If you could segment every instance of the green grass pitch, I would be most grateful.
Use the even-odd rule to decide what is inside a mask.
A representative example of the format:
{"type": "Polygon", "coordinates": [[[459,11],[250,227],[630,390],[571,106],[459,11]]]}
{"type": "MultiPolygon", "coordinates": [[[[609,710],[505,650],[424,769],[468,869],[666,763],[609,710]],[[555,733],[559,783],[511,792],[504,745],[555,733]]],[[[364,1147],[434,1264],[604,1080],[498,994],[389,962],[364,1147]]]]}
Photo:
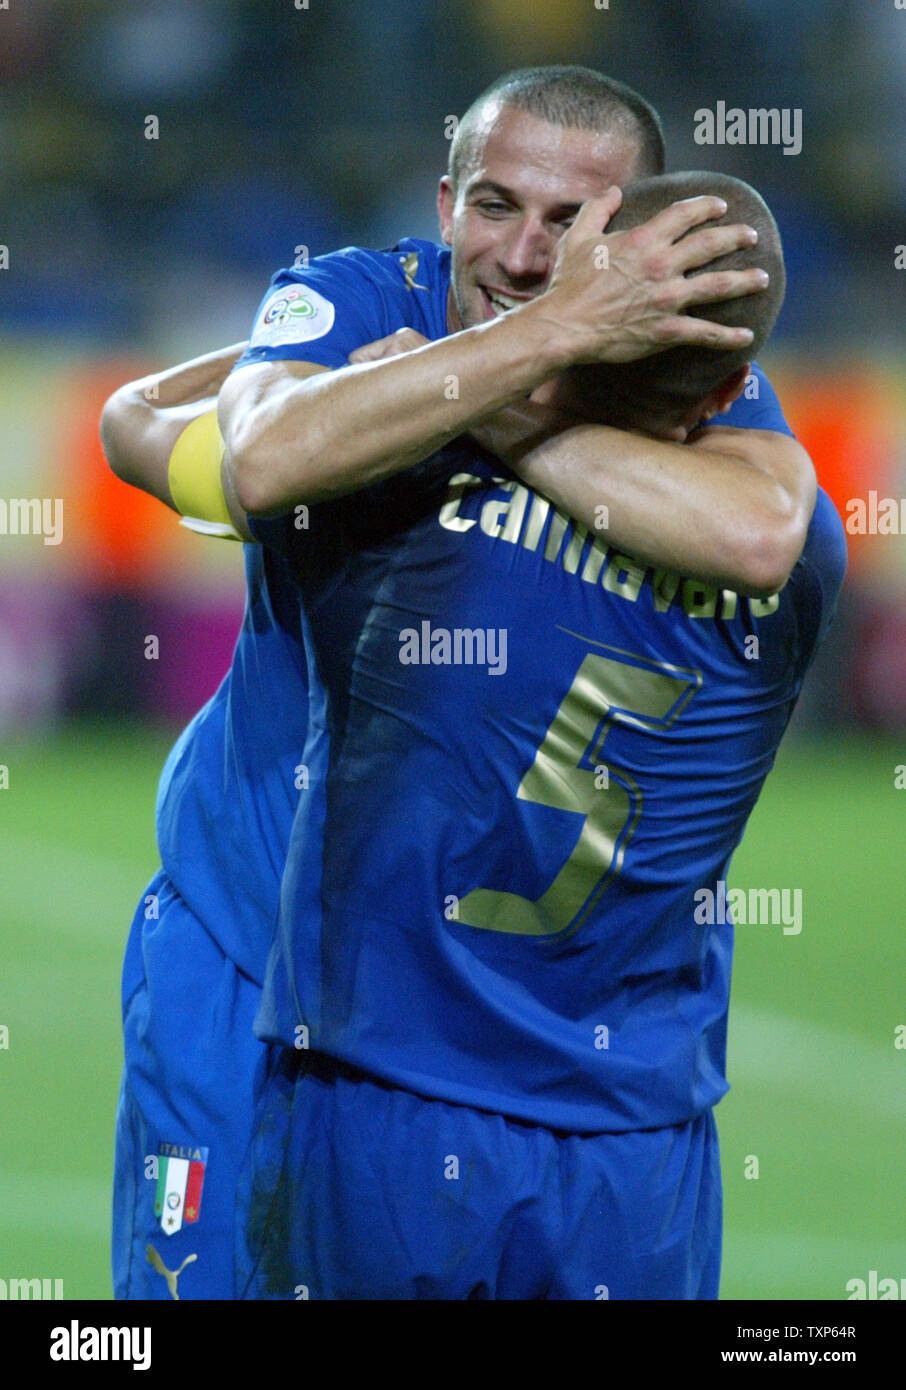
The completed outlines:
{"type": "MultiPolygon", "coordinates": [[[[889,742],[847,740],[783,748],[730,873],[731,886],[802,888],[802,933],[785,935],[781,926],[739,926],[730,1019],[729,1095],[718,1108],[725,1195],[723,1298],[845,1298],[848,1279],[906,1276],[903,1144],[906,1127],[906,1051],[895,1046],[897,1025],[906,1025],[906,792],[894,789],[894,767],[906,751],[889,742]]],[[[157,865],[153,828],[154,793],[171,734],[106,726],[70,728],[34,744],[3,743],[0,759],[9,769],[9,787],[0,791],[0,842],[3,846],[0,1023],[8,1029],[8,1046],[0,1051],[0,1278],[63,1278],[66,1297],[108,1299],[110,1198],[114,1118],[120,1069],[119,976],[127,929],[141,891],[157,865]]]]}

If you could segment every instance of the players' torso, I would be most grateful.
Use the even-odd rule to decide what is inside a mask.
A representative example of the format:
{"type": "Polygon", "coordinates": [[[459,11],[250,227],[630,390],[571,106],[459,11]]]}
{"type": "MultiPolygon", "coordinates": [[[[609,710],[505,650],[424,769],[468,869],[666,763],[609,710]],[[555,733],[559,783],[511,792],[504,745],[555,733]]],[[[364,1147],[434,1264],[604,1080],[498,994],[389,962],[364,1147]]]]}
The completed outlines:
{"type": "Polygon", "coordinates": [[[577,530],[480,452],[457,441],[432,460],[364,495],[312,513],[309,533],[295,539],[296,564],[312,648],[327,698],[313,784],[299,807],[283,901],[300,1013],[310,1043],[401,1085],[570,1129],[634,1128],[683,1120],[721,1095],[731,928],[696,924],[694,894],[722,877],[786,725],[802,674],[796,596],[753,603],[669,575],[643,571],[577,530]]]}

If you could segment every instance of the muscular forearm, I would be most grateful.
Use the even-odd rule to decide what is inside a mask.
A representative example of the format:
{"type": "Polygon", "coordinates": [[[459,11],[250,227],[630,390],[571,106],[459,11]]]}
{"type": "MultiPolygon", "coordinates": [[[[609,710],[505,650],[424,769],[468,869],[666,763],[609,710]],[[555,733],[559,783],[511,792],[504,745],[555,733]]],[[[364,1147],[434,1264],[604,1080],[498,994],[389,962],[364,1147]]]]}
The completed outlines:
{"type": "Polygon", "coordinates": [[[472,433],[502,459],[530,485],[615,547],[637,559],[753,595],[773,593],[783,585],[801,551],[815,499],[814,473],[807,455],[795,441],[783,435],[751,430],[716,429],[704,432],[693,444],[680,444],[628,433],[595,424],[577,423],[556,432],[553,413],[528,402],[506,409],[472,433]]]}
{"type": "Polygon", "coordinates": [[[169,506],[173,505],[168,486],[168,460],[179,435],[195,417],[215,407],[218,391],[247,344],[240,343],[213,352],[161,372],[152,374],[122,386],[106,403],[101,420],[101,439],[111,470],[125,481],[150,493],[169,506]]]}
{"type": "Polygon", "coordinates": [[[423,458],[494,411],[517,400],[572,363],[631,361],[682,342],[729,349],[747,346],[752,330],[723,327],[682,311],[694,302],[716,301],[764,288],[760,270],[686,276],[686,271],[751,242],[754,233],[747,227],[717,227],[686,235],[694,225],[723,216],[727,204],[708,197],[677,202],[640,227],[608,237],[603,231],[620,201],[619,189],[586,202],[561,240],[548,288],[540,296],[501,316],[399,357],[360,363],[329,373],[305,362],[261,363],[234,374],[221,393],[219,414],[238,498],[250,513],[278,511],[294,503],[319,500],[358,490],[423,458]]]}
{"type": "Polygon", "coordinates": [[[356,491],[425,458],[478,420],[526,394],[558,370],[559,358],[541,312],[534,306],[448,337],[396,358],[352,365],[336,371],[318,370],[310,364],[275,363],[245,368],[231,378],[220,395],[220,419],[236,493],[248,513],[277,511],[299,502],[314,502],[356,491]]]}

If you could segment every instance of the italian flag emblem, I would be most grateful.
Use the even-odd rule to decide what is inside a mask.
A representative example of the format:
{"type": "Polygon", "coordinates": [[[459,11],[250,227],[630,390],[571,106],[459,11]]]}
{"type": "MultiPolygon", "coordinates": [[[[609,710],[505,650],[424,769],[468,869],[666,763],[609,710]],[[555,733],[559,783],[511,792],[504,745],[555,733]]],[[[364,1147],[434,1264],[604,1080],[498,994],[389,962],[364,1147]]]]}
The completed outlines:
{"type": "Polygon", "coordinates": [[[205,1171],[208,1158],[208,1148],[191,1145],[175,1145],[161,1142],[158,1152],[158,1172],[155,1199],[155,1213],[165,1234],[173,1235],[184,1225],[196,1222],[199,1217],[205,1171]]]}

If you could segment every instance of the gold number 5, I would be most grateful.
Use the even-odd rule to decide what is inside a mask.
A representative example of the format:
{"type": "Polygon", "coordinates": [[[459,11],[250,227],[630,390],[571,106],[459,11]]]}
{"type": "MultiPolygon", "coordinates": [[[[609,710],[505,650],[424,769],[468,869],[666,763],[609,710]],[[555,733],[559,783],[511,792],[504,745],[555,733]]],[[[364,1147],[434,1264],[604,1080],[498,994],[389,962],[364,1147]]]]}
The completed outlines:
{"type": "Polygon", "coordinates": [[[544,894],[535,901],[506,891],[479,887],[460,899],[458,921],[474,927],[515,934],[548,936],[581,928],[613,877],[618,872],[642,811],[642,792],[627,771],[609,766],[607,789],[596,786],[595,770],[608,734],[614,723],[651,731],[668,729],[702,684],[701,674],[594,643],[614,656],[586,655],[518,789],[517,798],[583,816],[584,823],[572,852],[544,894]]]}

